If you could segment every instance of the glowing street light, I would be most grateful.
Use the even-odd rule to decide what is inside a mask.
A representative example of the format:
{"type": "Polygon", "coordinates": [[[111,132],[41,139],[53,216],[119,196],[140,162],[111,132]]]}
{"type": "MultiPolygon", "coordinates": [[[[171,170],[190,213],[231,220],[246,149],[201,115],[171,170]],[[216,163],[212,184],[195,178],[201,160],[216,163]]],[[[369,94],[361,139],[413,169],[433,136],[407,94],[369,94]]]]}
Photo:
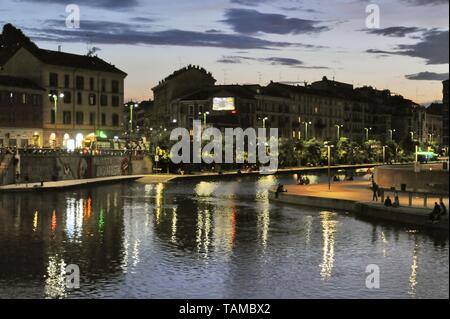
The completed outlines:
{"type": "Polygon", "coordinates": [[[140,104],[131,102],[130,104],[129,102],[130,121],[129,119],[130,133],[130,137],[131,139],[131,134],[133,131],[133,109],[138,108],[140,104]]]}
{"type": "Polygon", "coordinates": [[[364,128],[366,135],[366,141],[370,140],[369,139],[369,131],[373,130],[371,129],[373,128],[364,128]]]}
{"type": "Polygon", "coordinates": [[[308,140],[308,125],[312,125],[312,122],[310,121],[308,122],[303,122],[304,125],[305,123],[305,140],[308,140]]]}
{"type": "Polygon", "coordinates": [[[336,124],[335,126],[337,129],[337,140],[340,140],[340,129],[344,127],[344,125],[340,125],[336,124]]]}
{"type": "Polygon", "coordinates": [[[64,94],[62,93],[58,94],[60,95],[56,94],[49,94],[48,96],[52,98],[54,103],[54,116],[55,132],[57,128],[57,115],[58,101],[58,97],[62,99],[63,97],[64,99],[64,94]]]}
{"type": "Polygon", "coordinates": [[[389,129],[390,135],[390,140],[393,141],[393,133],[397,131],[394,129],[389,129]]]}
{"type": "Polygon", "coordinates": [[[331,190],[331,148],[334,148],[334,145],[332,145],[328,142],[325,142],[325,146],[327,147],[328,167],[328,189],[331,190]]]}
{"type": "Polygon", "coordinates": [[[205,112],[199,112],[199,116],[200,115],[204,114],[203,115],[204,126],[206,127],[207,121],[207,115],[211,114],[210,113],[209,111],[205,112]]]}

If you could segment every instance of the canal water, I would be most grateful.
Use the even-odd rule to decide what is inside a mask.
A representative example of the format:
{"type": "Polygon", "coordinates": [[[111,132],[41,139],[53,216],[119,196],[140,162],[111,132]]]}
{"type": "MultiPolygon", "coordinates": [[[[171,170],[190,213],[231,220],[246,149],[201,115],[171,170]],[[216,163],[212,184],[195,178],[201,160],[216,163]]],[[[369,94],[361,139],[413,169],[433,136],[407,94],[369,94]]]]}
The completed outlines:
{"type": "MultiPolygon", "coordinates": [[[[187,181],[164,184],[127,183],[60,192],[0,195],[0,298],[449,298],[449,243],[448,234],[426,232],[419,229],[358,219],[347,213],[284,205],[268,202],[268,189],[280,182],[287,184],[295,182],[295,176],[276,177],[268,176],[216,182],[187,181]],[[80,270],[80,289],[67,288],[65,284],[65,269],[66,265],[77,265],[80,270]],[[367,265],[379,266],[380,289],[366,288],[367,265]]],[[[312,183],[325,177],[311,176],[312,183]]]]}

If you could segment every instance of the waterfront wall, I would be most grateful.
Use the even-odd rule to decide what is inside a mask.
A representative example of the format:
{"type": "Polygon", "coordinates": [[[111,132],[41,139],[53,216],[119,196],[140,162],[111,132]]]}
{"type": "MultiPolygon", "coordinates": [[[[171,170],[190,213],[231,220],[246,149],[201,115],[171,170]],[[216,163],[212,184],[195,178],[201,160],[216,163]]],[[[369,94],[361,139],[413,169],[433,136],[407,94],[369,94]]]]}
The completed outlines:
{"type": "Polygon", "coordinates": [[[129,155],[98,155],[64,154],[48,154],[44,155],[26,154],[21,154],[19,162],[11,161],[7,170],[7,174],[2,175],[0,181],[4,184],[11,184],[16,182],[15,174],[20,171],[19,183],[28,182],[55,181],[81,179],[128,175],[137,172],[142,175],[147,169],[144,159],[132,160],[129,155]]]}
{"type": "Polygon", "coordinates": [[[269,197],[271,201],[280,203],[319,208],[334,211],[340,211],[352,213],[359,217],[399,223],[419,226],[428,228],[449,230],[449,222],[448,215],[443,218],[439,223],[430,223],[428,215],[432,209],[409,207],[402,207],[398,208],[386,207],[382,204],[367,202],[359,202],[350,200],[309,196],[285,193],[280,193],[277,199],[274,191],[269,191],[269,197]]]}
{"type": "Polygon", "coordinates": [[[397,189],[401,189],[401,185],[405,184],[408,190],[414,191],[437,192],[449,192],[449,170],[443,170],[443,164],[422,164],[420,167],[420,172],[414,172],[414,165],[388,166],[384,166],[376,167],[374,171],[374,175],[376,183],[383,188],[389,188],[394,187],[397,189]]]}

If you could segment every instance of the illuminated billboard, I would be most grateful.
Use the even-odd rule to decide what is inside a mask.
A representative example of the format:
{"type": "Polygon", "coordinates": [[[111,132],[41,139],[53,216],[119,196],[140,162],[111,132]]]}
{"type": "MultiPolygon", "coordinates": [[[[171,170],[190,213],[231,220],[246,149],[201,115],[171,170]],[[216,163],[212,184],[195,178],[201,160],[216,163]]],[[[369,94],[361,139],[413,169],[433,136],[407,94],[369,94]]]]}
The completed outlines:
{"type": "Polygon", "coordinates": [[[231,111],[235,110],[235,98],[233,97],[215,97],[213,100],[213,110],[216,111],[231,111]]]}

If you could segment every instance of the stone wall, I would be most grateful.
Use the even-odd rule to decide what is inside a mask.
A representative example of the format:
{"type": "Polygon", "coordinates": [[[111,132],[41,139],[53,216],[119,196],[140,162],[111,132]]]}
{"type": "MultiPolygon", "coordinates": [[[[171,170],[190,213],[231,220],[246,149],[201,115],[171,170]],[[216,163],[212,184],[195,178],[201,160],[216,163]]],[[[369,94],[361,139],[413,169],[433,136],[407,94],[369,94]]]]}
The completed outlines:
{"type": "Polygon", "coordinates": [[[422,164],[420,167],[420,172],[414,172],[414,165],[388,166],[383,166],[375,168],[374,173],[376,183],[383,188],[389,188],[394,187],[397,189],[401,189],[401,184],[406,184],[407,190],[434,192],[448,192],[449,188],[449,170],[443,170],[443,164],[422,164]]]}
{"type": "Polygon", "coordinates": [[[38,182],[42,180],[46,181],[65,180],[80,179],[100,177],[128,175],[130,172],[130,161],[129,156],[83,156],[78,154],[62,155],[47,155],[43,156],[26,154],[20,156],[21,181],[38,182]]]}

